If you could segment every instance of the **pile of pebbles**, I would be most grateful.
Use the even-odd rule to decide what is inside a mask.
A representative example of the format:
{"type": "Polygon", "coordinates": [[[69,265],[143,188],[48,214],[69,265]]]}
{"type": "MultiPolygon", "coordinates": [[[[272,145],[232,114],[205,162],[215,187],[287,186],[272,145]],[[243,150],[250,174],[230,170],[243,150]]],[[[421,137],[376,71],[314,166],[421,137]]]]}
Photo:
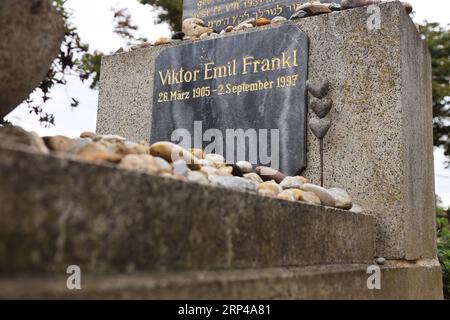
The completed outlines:
{"type": "Polygon", "coordinates": [[[25,145],[36,152],[61,156],[79,161],[87,161],[99,164],[107,164],[116,166],[121,169],[165,177],[176,180],[223,187],[247,192],[256,193],[262,196],[294,202],[302,202],[315,205],[322,205],[361,213],[363,208],[354,204],[351,197],[345,190],[338,188],[327,189],[311,183],[305,176],[288,176],[278,170],[262,166],[254,168],[252,164],[246,161],[240,161],[236,163],[227,163],[222,155],[216,154],[207,154],[201,149],[185,149],[180,146],[170,142],[159,142],[151,145],[145,141],[135,143],[116,135],[100,135],[90,132],[83,132],[79,138],[70,138],[63,136],[52,136],[40,138],[37,134],[28,132],[18,127],[0,127],[0,139],[3,143],[17,145],[25,145]]]}

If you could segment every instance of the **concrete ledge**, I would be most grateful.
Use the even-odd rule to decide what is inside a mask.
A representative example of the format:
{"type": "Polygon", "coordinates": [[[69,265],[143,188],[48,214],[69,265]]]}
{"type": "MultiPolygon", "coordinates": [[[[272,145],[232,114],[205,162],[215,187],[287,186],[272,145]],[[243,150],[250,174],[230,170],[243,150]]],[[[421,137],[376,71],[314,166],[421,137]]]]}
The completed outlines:
{"type": "Polygon", "coordinates": [[[237,191],[176,181],[171,179],[125,171],[114,168],[0,147],[0,204],[0,272],[5,274],[65,272],[68,265],[77,264],[86,272],[107,273],[246,268],[258,268],[328,264],[368,263],[374,255],[374,219],[368,216],[335,209],[277,200],[237,191]]]}
{"type": "Polygon", "coordinates": [[[435,261],[427,261],[411,264],[391,264],[381,269],[381,290],[368,290],[367,285],[367,265],[350,265],[292,268],[280,268],[252,270],[201,272],[184,272],[173,274],[158,274],[95,276],[82,277],[82,291],[67,291],[65,277],[30,278],[24,277],[8,279],[0,278],[0,299],[77,299],[81,298],[94,299],[253,299],[442,299],[441,273],[439,264],[435,261]]]}

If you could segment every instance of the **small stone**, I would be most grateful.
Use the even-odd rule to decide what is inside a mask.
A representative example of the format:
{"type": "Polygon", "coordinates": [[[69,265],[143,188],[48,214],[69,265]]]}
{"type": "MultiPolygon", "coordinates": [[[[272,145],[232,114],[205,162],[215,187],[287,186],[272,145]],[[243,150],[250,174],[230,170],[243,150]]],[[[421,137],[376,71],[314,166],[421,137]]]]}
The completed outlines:
{"type": "Polygon", "coordinates": [[[320,119],[324,118],[328,115],[331,110],[332,106],[332,100],[329,98],[325,98],[321,99],[317,99],[310,102],[310,107],[313,111],[320,119]]]}
{"type": "Polygon", "coordinates": [[[413,7],[409,2],[403,1],[401,2],[403,6],[406,10],[408,14],[411,14],[413,11],[413,7]]]}
{"type": "Polygon", "coordinates": [[[256,168],[256,173],[261,177],[263,181],[268,181],[273,180],[278,183],[281,183],[286,177],[286,175],[277,170],[267,167],[261,166],[256,168]]]}
{"type": "Polygon", "coordinates": [[[126,141],[117,144],[118,150],[125,155],[132,154],[149,154],[149,147],[144,145],[128,141],[126,141]]]}
{"type": "Polygon", "coordinates": [[[287,21],[288,20],[284,17],[280,16],[275,16],[277,17],[274,17],[271,21],[272,24],[283,23],[287,21]]]}
{"type": "Polygon", "coordinates": [[[330,10],[334,12],[335,11],[341,11],[342,9],[341,5],[336,3],[330,3],[328,4],[324,4],[327,5],[330,9],[330,10]]]}
{"type": "Polygon", "coordinates": [[[23,129],[19,127],[13,126],[5,126],[0,128],[0,142],[3,144],[8,144],[12,146],[19,145],[24,146],[36,152],[41,153],[48,154],[49,150],[42,139],[37,133],[33,132],[28,132],[23,129]]]}
{"type": "Polygon", "coordinates": [[[359,205],[357,204],[353,204],[351,209],[349,211],[353,213],[357,213],[360,214],[364,213],[364,209],[359,205]]]}
{"type": "Polygon", "coordinates": [[[69,138],[64,136],[58,135],[60,136],[56,136],[44,137],[42,138],[46,145],[49,150],[55,152],[66,152],[70,149],[73,144],[73,140],[69,138]]]}
{"type": "Polygon", "coordinates": [[[188,181],[203,184],[209,184],[208,176],[200,171],[189,171],[187,174],[187,179],[188,181]]]}
{"type": "Polygon", "coordinates": [[[257,183],[263,183],[263,181],[260,176],[255,173],[246,173],[248,174],[244,174],[244,178],[248,179],[257,183]]]}
{"type": "Polygon", "coordinates": [[[70,148],[66,150],[66,153],[69,154],[76,154],[85,146],[93,142],[92,141],[90,138],[75,138],[77,139],[72,139],[72,142],[70,148]]]}
{"type": "Polygon", "coordinates": [[[204,159],[204,157],[205,155],[203,150],[201,149],[196,148],[192,148],[188,150],[191,152],[192,156],[193,155],[199,159],[204,159]]]}
{"type": "Polygon", "coordinates": [[[309,204],[317,205],[321,205],[321,201],[320,199],[315,193],[311,192],[303,192],[301,196],[301,197],[300,201],[309,204]]]}
{"type": "Polygon", "coordinates": [[[233,176],[232,171],[233,173],[233,168],[228,166],[224,166],[220,168],[218,168],[218,175],[221,176],[233,176]]]}
{"type": "Polygon", "coordinates": [[[304,4],[297,7],[298,10],[302,10],[312,15],[324,14],[325,13],[330,13],[332,12],[330,8],[327,4],[325,4],[318,2],[308,2],[304,4]]]}
{"type": "Polygon", "coordinates": [[[196,18],[190,18],[185,20],[184,20],[182,24],[182,31],[186,36],[193,37],[198,37],[205,33],[211,34],[213,30],[205,25],[204,21],[200,19],[196,18]]]}
{"type": "Polygon", "coordinates": [[[102,162],[106,162],[117,163],[121,161],[123,156],[115,151],[108,148],[104,145],[99,142],[95,142],[86,145],[80,149],[77,153],[77,157],[82,160],[94,162],[98,163],[102,162]]]}
{"type": "Polygon", "coordinates": [[[87,131],[85,132],[84,132],[80,134],[80,138],[86,138],[95,139],[93,138],[97,135],[93,132],[87,131]]]}
{"type": "Polygon", "coordinates": [[[127,155],[120,161],[119,167],[124,169],[142,172],[153,174],[159,173],[159,169],[154,159],[151,155],[127,155]]]}
{"type": "Polygon", "coordinates": [[[313,134],[319,139],[323,139],[326,135],[331,127],[331,121],[325,118],[321,119],[313,118],[309,120],[309,126],[313,134]]]}
{"type": "Polygon", "coordinates": [[[296,201],[301,201],[302,197],[304,193],[304,192],[299,189],[289,189],[285,191],[290,191],[293,195],[296,201]]]}
{"type": "Polygon", "coordinates": [[[235,164],[241,169],[243,173],[249,173],[253,172],[253,167],[251,163],[247,161],[240,161],[235,164]]]}
{"type": "Polygon", "coordinates": [[[300,189],[303,184],[308,183],[308,180],[305,178],[301,176],[297,176],[293,177],[287,176],[280,184],[280,185],[284,190],[289,189],[300,189]]]}
{"type": "Polygon", "coordinates": [[[253,18],[249,18],[239,23],[237,26],[241,25],[248,24],[252,25],[253,27],[256,26],[256,19],[252,17],[253,18]]]}
{"type": "Polygon", "coordinates": [[[339,188],[332,188],[328,190],[332,195],[334,197],[335,203],[335,207],[341,209],[348,210],[352,208],[352,201],[353,201],[351,197],[346,191],[346,190],[339,188]]]}
{"type": "Polygon", "coordinates": [[[239,166],[234,164],[227,164],[226,167],[228,167],[232,168],[232,175],[235,176],[239,177],[243,177],[243,172],[239,166]]]}
{"type": "Polygon", "coordinates": [[[234,31],[234,27],[233,26],[229,26],[225,28],[225,32],[228,33],[234,31]]]}
{"type": "Polygon", "coordinates": [[[153,45],[149,42],[143,42],[145,43],[138,44],[136,47],[139,49],[147,48],[152,46],[153,45]]]}
{"type": "Polygon", "coordinates": [[[161,37],[157,39],[154,44],[156,46],[167,44],[171,42],[171,38],[161,37]]]}
{"type": "Polygon", "coordinates": [[[205,174],[209,177],[218,176],[220,175],[219,169],[218,169],[211,167],[207,166],[209,167],[202,167],[200,170],[201,172],[205,174]]]}
{"type": "Polygon", "coordinates": [[[182,40],[185,36],[186,35],[182,32],[177,32],[173,34],[171,38],[174,40],[182,40]]]}
{"type": "Polygon", "coordinates": [[[199,170],[200,166],[198,163],[199,159],[193,155],[189,151],[185,149],[180,146],[170,142],[158,142],[150,146],[150,154],[156,157],[160,157],[171,163],[180,159],[185,161],[189,167],[193,170],[199,170]]]}
{"type": "Polygon", "coordinates": [[[341,5],[342,9],[347,9],[359,7],[363,6],[367,6],[373,4],[378,4],[382,2],[382,0],[342,0],[341,5]]]}
{"type": "Polygon", "coordinates": [[[318,82],[314,82],[310,80],[308,80],[306,85],[308,92],[316,98],[319,99],[323,99],[328,93],[330,89],[330,84],[328,80],[326,80],[318,82]]]}
{"type": "Polygon", "coordinates": [[[270,20],[266,18],[260,18],[256,19],[256,23],[255,21],[256,26],[263,26],[271,24],[271,20],[270,20]]]}
{"type": "Polygon", "coordinates": [[[209,165],[220,164],[225,164],[225,159],[222,155],[216,154],[206,154],[204,158],[208,163],[209,165]]]}
{"type": "Polygon", "coordinates": [[[199,39],[203,39],[207,38],[210,34],[211,33],[206,32],[204,33],[199,36],[199,39]]]}
{"type": "Polygon", "coordinates": [[[375,261],[376,264],[381,265],[385,265],[386,263],[386,259],[382,257],[378,257],[375,261]]]}
{"type": "Polygon", "coordinates": [[[228,188],[240,190],[253,191],[256,189],[256,183],[247,179],[231,176],[218,176],[216,177],[209,177],[209,180],[212,184],[228,188]]]}
{"type": "Polygon", "coordinates": [[[101,140],[113,143],[118,142],[122,142],[126,141],[126,138],[123,137],[118,135],[96,135],[93,139],[94,142],[100,141],[101,140]]]}
{"type": "Polygon", "coordinates": [[[295,20],[303,18],[309,16],[309,15],[306,11],[302,10],[298,10],[300,11],[296,11],[290,18],[290,20],[295,20]]]}
{"type": "Polygon", "coordinates": [[[172,168],[171,164],[164,159],[159,157],[154,157],[154,160],[157,165],[159,169],[159,172],[163,173],[167,173],[172,175],[173,171],[173,166],[172,168]]]}
{"type": "Polygon", "coordinates": [[[282,189],[275,181],[271,180],[272,181],[268,181],[258,184],[255,190],[259,193],[263,192],[266,196],[268,194],[274,197],[278,196],[283,190],[282,189]]]}
{"type": "Polygon", "coordinates": [[[334,198],[332,194],[326,189],[322,187],[312,184],[305,184],[301,186],[301,190],[314,193],[320,200],[320,201],[324,206],[335,207],[336,203],[334,198]]]}
{"type": "Polygon", "coordinates": [[[185,41],[187,41],[195,39],[197,37],[185,36],[184,36],[182,40],[185,41]]]}
{"type": "Polygon", "coordinates": [[[250,29],[254,27],[252,24],[241,24],[237,26],[233,29],[236,31],[239,31],[246,30],[250,29]]]}
{"type": "Polygon", "coordinates": [[[177,160],[172,164],[173,168],[173,174],[177,176],[187,176],[188,172],[190,171],[185,161],[183,160],[177,160]]]}
{"type": "Polygon", "coordinates": [[[296,199],[293,193],[289,190],[284,190],[279,195],[278,193],[277,198],[281,200],[291,201],[295,202],[296,200],[296,199]]]}

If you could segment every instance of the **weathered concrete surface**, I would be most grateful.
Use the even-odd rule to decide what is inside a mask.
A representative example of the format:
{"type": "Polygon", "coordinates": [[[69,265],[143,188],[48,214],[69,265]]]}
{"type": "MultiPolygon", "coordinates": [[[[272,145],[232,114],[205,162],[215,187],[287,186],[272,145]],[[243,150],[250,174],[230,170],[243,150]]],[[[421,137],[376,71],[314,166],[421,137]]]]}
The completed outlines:
{"type": "Polygon", "coordinates": [[[369,216],[335,209],[270,199],[253,194],[183,182],[96,165],[0,147],[0,273],[13,275],[34,272],[49,274],[64,272],[69,265],[78,265],[87,273],[108,273],[230,269],[353,263],[370,263],[374,256],[374,219],[369,216]]]}
{"type": "MultiPolygon", "coordinates": [[[[380,5],[382,22],[379,30],[367,30],[367,7],[302,19],[296,22],[310,37],[309,78],[314,81],[326,78],[332,83],[330,95],[334,102],[334,108],[331,113],[332,127],[325,140],[325,186],[330,187],[338,186],[348,190],[355,199],[377,219],[377,236],[376,245],[377,255],[393,259],[405,259],[434,258],[436,254],[434,215],[434,189],[432,151],[432,116],[430,82],[430,58],[427,49],[401,4],[396,2],[380,5]]],[[[117,133],[135,140],[148,139],[151,131],[152,97],[154,60],[162,48],[156,47],[107,57],[103,60],[98,122],[98,133],[117,133]]],[[[320,183],[319,143],[309,131],[308,136],[308,166],[304,174],[316,183],[320,183]]]]}
{"type": "Polygon", "coordinates": [[[442,299],[442,286],[441,269],[436,261],[423,261],[414,264],[394,263],[381,268],[381,290],[368,290],[367,285],[367,265],[345,265],[259,269],[223,271],[189,272],[154,274],[104,275],[99,276],[83,275],[82,280],[82,290],[68,291],[66,285],[67,277],[62,272],[51,277],[34,277],[0,278],[0,299],[146,299],[442,299]]]}
{"type": "Polygon", "coordinates": [[[27,98],[31,91],[36,88],[45,77],[53,61],[57,56],[64,34],[64,30],[62,18],[52,4],[52,0],[0,0],[0,7],[0,118],[5,116],[27,98]]]}

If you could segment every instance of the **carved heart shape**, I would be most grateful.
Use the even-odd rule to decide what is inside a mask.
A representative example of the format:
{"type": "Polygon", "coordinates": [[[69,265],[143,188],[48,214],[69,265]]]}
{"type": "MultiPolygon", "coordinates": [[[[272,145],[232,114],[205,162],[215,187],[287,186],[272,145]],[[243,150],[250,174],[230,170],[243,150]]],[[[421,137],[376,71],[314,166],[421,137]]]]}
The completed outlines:
{"type": "Polygon", "coordinates": [[[318,84],[311,83],[310,81],[307,81],[307,90],[315,97],[319,99],[320,99],[324,98],[327,94],[329,90],[329,82],[327,81],[323,81],[322,83],[318,84]]]}
{"type": "Polygon", "coordinates": [[[321,119],[327,116],[330,111],[331,111],[332,105],[332,100],[328,98],[324,98],[326,99],[319,100],[315,100],[311,102],[311,108],[316,115],[321,119]]]}
{"type": "Polygon", "coordinates": [[[327,134],[331,126],[331,121],[328,119],[320,119],[314,118],[309,121],[309,125],[311,130],[316,137],[320,139],[324,138],[326,134],[327,134]]]}

